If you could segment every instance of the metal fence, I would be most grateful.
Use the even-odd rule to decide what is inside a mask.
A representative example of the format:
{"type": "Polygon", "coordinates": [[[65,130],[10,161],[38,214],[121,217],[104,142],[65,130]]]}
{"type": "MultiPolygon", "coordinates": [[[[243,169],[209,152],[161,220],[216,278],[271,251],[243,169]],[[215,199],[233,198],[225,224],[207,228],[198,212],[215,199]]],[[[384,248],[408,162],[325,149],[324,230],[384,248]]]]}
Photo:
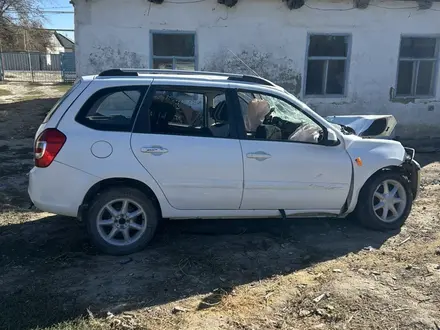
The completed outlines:
{"type": "Polygon", "coordinates": [[[29,52],[5,52],[0,54],[0,80],[11,81],[36,82],[46,82],[50,83],[63,82],[71,82],[76,79],[75,60],[75,53],[64,53],[56,54],[29,52]]]}

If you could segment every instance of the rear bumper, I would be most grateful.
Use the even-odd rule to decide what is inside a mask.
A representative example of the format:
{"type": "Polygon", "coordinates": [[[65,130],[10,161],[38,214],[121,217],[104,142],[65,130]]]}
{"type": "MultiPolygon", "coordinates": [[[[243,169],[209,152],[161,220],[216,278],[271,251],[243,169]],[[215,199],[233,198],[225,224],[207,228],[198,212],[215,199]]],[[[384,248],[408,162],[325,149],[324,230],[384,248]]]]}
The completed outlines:
{"type": "Polygon", "coordinates": [[[47,168],[38,168],[34,167],[29,173],[28,194],[33,204],[39,209],[43,211],[66,216],[76,217],[78,212],[78,208],[81,204],[85,195],[90,187],[100,180],[99,178],[74,168],[55,161],[47,168]]]}

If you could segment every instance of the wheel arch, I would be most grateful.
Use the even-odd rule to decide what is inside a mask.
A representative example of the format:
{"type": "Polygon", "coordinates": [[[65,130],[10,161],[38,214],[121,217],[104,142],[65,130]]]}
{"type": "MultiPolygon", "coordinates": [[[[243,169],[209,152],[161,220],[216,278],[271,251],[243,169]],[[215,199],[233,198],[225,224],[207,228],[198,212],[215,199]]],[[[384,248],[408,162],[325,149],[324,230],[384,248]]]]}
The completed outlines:
{"type": "Polygon", "coordinates": [[[367,184],[379,175],[387,171],[403,174],[404,176],[405,172],[405,171],[402,166],[392,165],[391,165],[379,169],[375,172],[371,174],[363,184],[359,190],[359,192],[361,192],[367,184]]]}
{"type": "Polygon", "coordinates": [[[353,212],[355,209],[358,203],[359,197],[362,191],[369,183],[370,182],[379,175],[386,171],[390,171],[395,173],[399,173],[403,175],[407,174],[406,173],[405,169],[400,165],[388,165],[378,169],[367,177],[366,179],[353,195],[351,200],[348,206],[347,210],[344,215],[346,215],[353,212]]]}
{"type": "Polygon", "coordinates": [[[159,200],[153,190],[146,184],[136,179],[120,177],[115,178],[108,178],[100,181],[94,184],[87,192],[84,197],[81,205],[78,210],[78,217],[81,221],[85,214],[85,213],[95,196],[108,189],[120,186],[121,187],[129,187],[134,188],[140,191],[150,198],[156,206],[161,219],[162,215],[162,211],[161,206],[159,200]]]}

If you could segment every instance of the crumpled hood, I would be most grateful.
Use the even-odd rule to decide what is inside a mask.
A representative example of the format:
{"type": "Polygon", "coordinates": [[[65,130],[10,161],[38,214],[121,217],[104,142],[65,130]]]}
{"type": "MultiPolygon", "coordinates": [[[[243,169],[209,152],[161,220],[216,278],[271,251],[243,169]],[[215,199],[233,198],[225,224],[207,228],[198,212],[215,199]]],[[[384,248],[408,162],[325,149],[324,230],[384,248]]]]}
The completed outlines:
{"type": "Polygon", "coordinates": [[[332,124],[337,124],[344,125],[350,127],[354,131],[356,135],[366,138],[393,139],[394,135],[394,130],[397,123],[396,118],[392,115],[343,115],[339,116],[329,116],[325,118],[332,124]]]}

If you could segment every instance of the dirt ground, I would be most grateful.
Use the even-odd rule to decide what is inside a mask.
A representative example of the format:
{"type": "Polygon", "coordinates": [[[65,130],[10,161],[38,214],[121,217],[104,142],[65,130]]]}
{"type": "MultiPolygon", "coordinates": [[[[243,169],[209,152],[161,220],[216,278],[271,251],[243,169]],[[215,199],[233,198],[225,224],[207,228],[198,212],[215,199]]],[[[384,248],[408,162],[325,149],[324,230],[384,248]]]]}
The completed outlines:
{"type": "Polygon", "coordinates": [[[417,160],[424,166],[421,193],[405,226],[400,231],[383,233],[364,229],[347,220],[322,220],[316,219],[292,220],[283,228],[278,220],[260,220],[176,221],[164,224],[151,246],[144,251],[127,257],[112,257],[99,254],[89,243],[82,225],[75,220],[29,209],[26,174],[32,165],[32,138],[44,115],[66,88],[57,86],[0,85],[0,201],[0,329],[182,329],[401,329],[440,329],[440,154],[417,154],[417,160]]]}

